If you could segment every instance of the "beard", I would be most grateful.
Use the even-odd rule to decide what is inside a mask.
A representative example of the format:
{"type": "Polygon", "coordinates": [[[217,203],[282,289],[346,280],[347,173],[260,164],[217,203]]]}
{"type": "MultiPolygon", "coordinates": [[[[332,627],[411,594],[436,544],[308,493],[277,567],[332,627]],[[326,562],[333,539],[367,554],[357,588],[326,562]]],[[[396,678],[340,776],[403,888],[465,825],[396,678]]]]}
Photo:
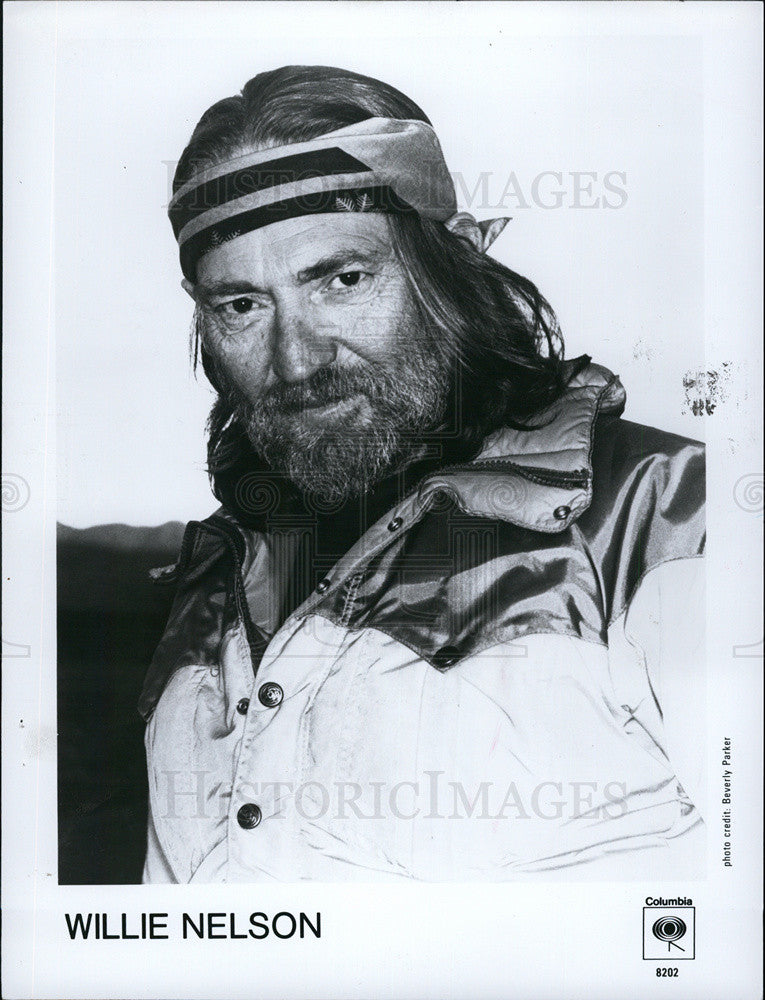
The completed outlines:
{"type": "Polygon", "coordinates": [[[450,381],[450,365],[432,338],[406,324],[398,335],[399,350],[382,360],[343,366],[333,364],[319,369],[300,383],[277,383],[253,403],[216,365],[216,382],[221,396],[257,454],[274,470],[325,504],[336,504],[367,492],[376,482],[422,455],[425,434],[441,422],[446,406],[450,381]]]}

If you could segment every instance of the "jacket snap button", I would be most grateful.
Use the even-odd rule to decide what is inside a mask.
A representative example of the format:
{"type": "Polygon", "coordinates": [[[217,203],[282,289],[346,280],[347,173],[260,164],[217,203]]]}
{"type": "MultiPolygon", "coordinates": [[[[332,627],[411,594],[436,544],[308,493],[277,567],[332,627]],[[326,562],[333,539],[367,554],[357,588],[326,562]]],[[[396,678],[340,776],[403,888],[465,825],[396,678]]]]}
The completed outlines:
{"type": "Polygon", "coordinates": [[[570,515],[571,511],[570,507],[566,505],[561,505],[554,510],[553,515],[555,519],[560,520],[564,520],[570,515]]]}
{"type": "Polygon", "coordinates": [[[396,517],[390,521],[388,525],[388,530],[392,532],[396,531],[401,527],[403,523],[403,519],[399,517],[396,517]]]}
{"type": "Polygon", "coordinates": [[[266,682],[259,688],[258,695],[259,700],[264,707],[272,708],[277,706],[283,701],[283,689],[278,683],[272,682],[266,682]]]}
{"type": "Polygon", "coordinates": [[[246,803],[240,807],[237,813],[237,823],[244,829],[253,829],[258,826],[262,818],[262,813],[259,807],[253,803],[246,803]]]}
{"type": "Polygon", "coordinates": [[[435,665],[439,668],[446,668],[456,663],[460,656],[460,652],[455,646],[444,646],[435,653],[433,658],[435,665]]]}
{"type": "Polygon", "coordinates": [[[239,714],[244,715],[247,713],[250,703],[248,698],[243,698],[238,701],[236,708],[239,714]]]}
{"type": "Polygon", "coordinates": [[[330,585],[330,580],[326,579],[321,580],[317,586],[316,589],[318,593],[324,593],[328,589],[330,585]]]}

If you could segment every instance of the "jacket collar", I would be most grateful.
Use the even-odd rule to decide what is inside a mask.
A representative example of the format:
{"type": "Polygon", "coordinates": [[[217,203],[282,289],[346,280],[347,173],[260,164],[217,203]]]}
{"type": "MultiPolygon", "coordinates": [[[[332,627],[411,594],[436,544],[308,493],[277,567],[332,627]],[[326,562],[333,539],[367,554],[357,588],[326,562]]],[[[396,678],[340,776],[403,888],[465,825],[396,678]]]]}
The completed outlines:
{"type": "MultiPolygon", "coordinates": [[[[561,533],[589,507],[593,493],[592,448],[596,418],[601,414],[620,415],[624,410],[626,393],[618,377],[602,366],[589,362],[571,379],[563,395],[555,404],[538,415],[535,429],[526,431],[502,428],[487,437],[479,455],[469,463],[443,469],[425,478],[414,497],[405,498],[391,514],[410,522],[445,493],[463,512],[477,516],[502,520],[524,528],[549,533],[561,533]]],[[[232,515],[223,506],[212,517],[237,524],[232,515]]],[[[582,359],[569,362],[575,371],[582,359]]]]}
{"type": "MultiPolygon", "coordinates": [[[[603,367],[589,363],[568,384],[567,390],[555,405],[540,415],[536,430],[518,431],[505,428],[489,436],[475,461],[446,469],[425,478],[416,492],[409,495],[372,527],[339,559],[326,581],[330,586],[321,593],[315,591],[294,614],[301,616],[311,612],[323,599],[327,599],[354,573],[363,570],[375,553],[384,549],[396,534],[405,532],[446,494],[467,514],[505,521],[520,527],[546,533],[562,533],[588,508],[592,500],[592,450],[595,421],[601,413],[617,416],[623,411],[626,395],[617,377],[603,367]]],[[[196,561],[196,534],[205,527],[215,535],[225,534],[240,566],[252,556],[253,533],[241,527],[224,506],[203,522],[193,522],[188,526],[179,566],[169,568],[168,580],[185,576],[196,561]]]]}
{"type": "Polygon", "coordinates": [[[539,415],[536,429],[525,431],[503,428],[488,436],[478,457],[466,465],[443,470],[423,481],[418,500],[425,504],[434,492],[445,492],[466,513],[503,520],[525,528],[550,533],[562,532],[589,507],[592,499],[592,448],[595,420],[602,412],[618,416],[624,409],[626,394],[618,378],[604,367],[589,362],[568,384],[566,392],[554,405],[539,415]]]}

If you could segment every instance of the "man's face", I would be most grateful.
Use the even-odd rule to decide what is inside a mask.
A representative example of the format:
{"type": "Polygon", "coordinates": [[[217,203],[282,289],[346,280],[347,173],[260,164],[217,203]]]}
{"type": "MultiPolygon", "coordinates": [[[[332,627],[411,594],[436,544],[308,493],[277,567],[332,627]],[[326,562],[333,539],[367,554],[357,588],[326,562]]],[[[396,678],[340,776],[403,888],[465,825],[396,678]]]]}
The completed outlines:
{"type": "Polygon", "coordinates": [[[206,254],[197,264],[197,285],[187,285],[202,312],[204,344],[214,363],[222,391],[257,452],[299,485],[332,500],[363,492],[393,466],[416,454],[418,440],[442,415],[448,385],[448,363],[439,353],[431,335],[418,323],[404,272],[391,247],[387,221],[382,214],[347,213],[303,217],[276,223],[232,240],[206,254]]]}

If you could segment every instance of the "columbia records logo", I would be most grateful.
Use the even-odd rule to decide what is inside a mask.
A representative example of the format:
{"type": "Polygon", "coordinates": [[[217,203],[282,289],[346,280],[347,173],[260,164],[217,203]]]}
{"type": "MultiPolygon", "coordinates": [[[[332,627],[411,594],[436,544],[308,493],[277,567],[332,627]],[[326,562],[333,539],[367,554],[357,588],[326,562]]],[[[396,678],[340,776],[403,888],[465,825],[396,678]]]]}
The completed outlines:
{"type": "Polygon", "coordinates": [[[679,906],[665,907],[653,905],[643,907],[643,956],[645,960],[673,961],[695,959],[695,906],[679,906]]]}

